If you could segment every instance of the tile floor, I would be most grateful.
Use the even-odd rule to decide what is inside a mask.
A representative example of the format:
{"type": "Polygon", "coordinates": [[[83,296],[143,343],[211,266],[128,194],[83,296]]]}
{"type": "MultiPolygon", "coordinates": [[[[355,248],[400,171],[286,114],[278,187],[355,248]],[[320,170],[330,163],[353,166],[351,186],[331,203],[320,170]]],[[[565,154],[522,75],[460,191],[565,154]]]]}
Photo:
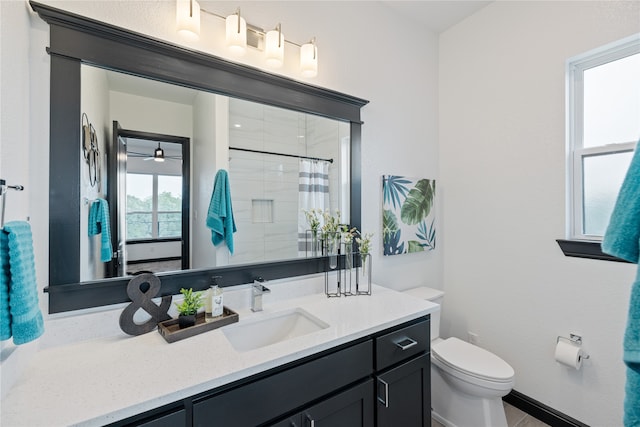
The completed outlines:
{"type": "MultiPolygon", "coordinates": [[[[549,427],[549,425],[531,416],[517,408],[511,405],[504,403],[508,427],[549,427]]],[[[443,427],[441,424],[434,420],[432,420],[432,427],[443,427]]]]}

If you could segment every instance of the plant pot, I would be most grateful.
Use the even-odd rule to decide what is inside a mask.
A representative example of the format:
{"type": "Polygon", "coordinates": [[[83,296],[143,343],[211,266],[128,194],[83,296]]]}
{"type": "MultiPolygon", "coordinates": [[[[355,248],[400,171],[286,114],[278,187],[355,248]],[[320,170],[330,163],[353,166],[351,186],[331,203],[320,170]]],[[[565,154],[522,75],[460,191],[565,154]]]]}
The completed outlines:
{"type": "Polygon", "coordinates": [[[196,322],[196,314],[192,314],[194,315],[179,315],[178,320],[178,324],[180,329],[183,329],[188,327],[195,326],[196,322]]]}

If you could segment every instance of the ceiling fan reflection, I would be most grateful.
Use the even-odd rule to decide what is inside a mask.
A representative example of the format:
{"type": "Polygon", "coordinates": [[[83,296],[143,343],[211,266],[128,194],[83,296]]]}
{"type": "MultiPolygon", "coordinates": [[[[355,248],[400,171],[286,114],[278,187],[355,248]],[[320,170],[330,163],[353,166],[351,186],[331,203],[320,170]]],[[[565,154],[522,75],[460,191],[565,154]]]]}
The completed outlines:
{"type": "Polygon", "coordinates": [[[169,156],[165,155],[164,149],[162,149],[160,143],[158,143],[158,148],[154,149],[153,156],[145,153],[141,153],[129,151],[127,153],[128,156],[135,157],[143,157],[143,161],[153,160],[159,162],[164,162],[165,159],[172,160],[181,160],[181,156],[169,156]]]}

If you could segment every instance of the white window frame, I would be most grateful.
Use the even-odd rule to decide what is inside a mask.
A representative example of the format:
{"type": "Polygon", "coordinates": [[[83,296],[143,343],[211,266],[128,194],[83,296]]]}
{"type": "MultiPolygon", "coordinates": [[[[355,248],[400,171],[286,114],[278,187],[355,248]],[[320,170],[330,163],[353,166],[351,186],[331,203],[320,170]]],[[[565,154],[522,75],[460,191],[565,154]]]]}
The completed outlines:
{"type": "Polygon", "coordinates": [[[584,213],[583,208],[583,159],[592,156],[625,152],[632,152],[635,148],[637,141],[609,144],[602,146],[583,148],[583,74],[585,70],[624,58],[634,54],[640,53],[640,34],[637,34],[568,59],[566,65],[566,82],[567,162],[567,184],[568,188],[567,207],[567,239],[600,242],[603,236],[588,235],[583,232],[584,213]]]}

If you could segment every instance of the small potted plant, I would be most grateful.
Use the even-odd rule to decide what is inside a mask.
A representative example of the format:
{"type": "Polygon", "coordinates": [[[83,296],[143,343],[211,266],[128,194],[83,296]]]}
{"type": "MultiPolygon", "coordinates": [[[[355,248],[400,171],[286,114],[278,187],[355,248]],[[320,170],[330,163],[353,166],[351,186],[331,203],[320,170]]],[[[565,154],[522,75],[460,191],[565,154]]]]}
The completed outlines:
{"type": "Polygon", "coordinates": [[[196,315],[199,308],[203,307],[204,304],[202,292],[193,292],[193,288],[186,289],[182,288],[180,292],[183,296],[183,301],[180,303],[174,303],[176,306],[179,313],[178,321],[180,330],[181,329],[195,325],[196,321],[196,315]]]}

